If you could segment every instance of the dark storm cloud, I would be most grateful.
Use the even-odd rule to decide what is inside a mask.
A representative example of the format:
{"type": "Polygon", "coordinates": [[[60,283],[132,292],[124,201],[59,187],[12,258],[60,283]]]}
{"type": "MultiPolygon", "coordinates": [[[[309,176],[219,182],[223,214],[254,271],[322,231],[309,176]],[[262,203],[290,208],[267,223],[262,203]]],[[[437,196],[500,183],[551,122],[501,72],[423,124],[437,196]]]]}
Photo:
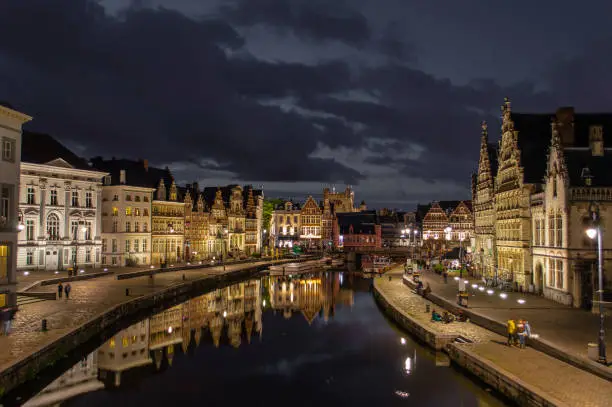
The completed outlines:
{"type": "Polygon", "coordinates": [[[341,0],[330,1],[324,0],[235,0],[231,6],[224,6],[222,10],[232,23],[242,26],[262,25],[274,27],[284,32],[290,31],[299,37],[316,41],[336,40],[359,46],[364,45],[370,38],[371,33],[366,18],[359,12],[349,7],[341,0]]]}
{"type": "Polygon", "coordinates": [[[567,59],[557,64],[551,69],[548,84],[556,92],[564,105],[576,105],[586,110],[601,111],[604,105],[608,111],[612,110],[612,94],[610,90],[612,86],[612,36],[602,41],[595,42],[584,48],[578,56],[567,59]]]}
{"type": "Polygon", "coordinates": [[[332,93],[351,88],[350,71],[346,64],[338,61],[326,62],[313,67],[297,63],[273,63],[261,61],[251,58],[240,58],[232,61],[229,78],[235,85],[238,92],[243,95],[255,97],[267,97],[278,98],[290,96],[305,96],[332,93]]]}
{"type": "Polygon", "coordinates": [[[215,18],[194,19],[169,9],[129,8],[116,16],[109,16],[101,6],[84,0],[29,1],[5,0],[0,2],[0,100],[5,98],[36,119],[31,125],[86,147],[90,156],[99,154],[148,158],[153,162],[197,162],[206,174],[229,171],[241,180],[342,182],[356,184],[365,177],[343,163],[359,168],[360,163],[317,157],[317,149],[322,145],[333,149],[345,147],[351,152],[366,150],[365,163],[396,170],[399,178],[421,178],[428,181],[449,180],[466,187],[477,160],[481,120],[488,119],[492,141],[498,136],[499,106],[508,95],[518,111],[553,111],[561,101],[595,107],[609,106],[612,63],[607,43],[586,51],[583,56],[556,66],[552,79],[554,93],[537,92],[529,82],[503,87],[492,79],[476,79],[463,87],[405,64],[415,60],[415,48],[393,23],[375,33],[361,13],[351,9],[343,2],[247,0],[237,2],[215,18]],[[256,25],[279,28],[310,44],[336,40],[353,46],[366,56],[385,54],[385,61],[364,65],[349,64],[344,60],[307,64],[260,60],[250,54],[245,41],[233,25],[239,28],[256,25]]]}
{"type": "Polygon", "coordinates": [[[342,181],[356,183],[362,175],[332,160],[312,159],[308,156],[327,135],[302,115],[282,112],[278,107],[262,106],[249,97],[263,93],[263,88],[248,83],[265,84],[269,96],[298,93],[337,91],[346,81],[347,71],[340,63],[311,68],[297,64],[267,63],[248,58],[228,59],[222,48],[238,48],[243,41],[233,28],[220,20],[209,19],[196,21],[169,9],[129,9],[118,19],[109,16],[95,3],[67,0],[52,3],[40,0],[25,4],[18,0],[11,0],[0,4],[0,54],[4,63],[0,63],[1,75],[12,80],[3,84],[0,91],[21,108],[34,116],[39,128],[86,146],[94,154],[145,156],[152,161],[165,162],[209,158],[219,162],[222,169],[234,172],[239,179],[342,181]]]}

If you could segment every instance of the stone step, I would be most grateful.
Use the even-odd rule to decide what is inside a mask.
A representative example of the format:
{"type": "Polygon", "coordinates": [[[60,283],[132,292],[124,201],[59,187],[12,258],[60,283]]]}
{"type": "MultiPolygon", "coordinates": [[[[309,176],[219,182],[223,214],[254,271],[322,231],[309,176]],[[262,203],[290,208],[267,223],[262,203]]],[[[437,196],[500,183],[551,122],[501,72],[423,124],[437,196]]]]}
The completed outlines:
{"type": "Polygon", "coordinates": [[[18,306],[23,305],[46,301],[46,300],[39,298],[34,297],[22,296],[18,295],[17,298],[17,304],[18,306]]]}

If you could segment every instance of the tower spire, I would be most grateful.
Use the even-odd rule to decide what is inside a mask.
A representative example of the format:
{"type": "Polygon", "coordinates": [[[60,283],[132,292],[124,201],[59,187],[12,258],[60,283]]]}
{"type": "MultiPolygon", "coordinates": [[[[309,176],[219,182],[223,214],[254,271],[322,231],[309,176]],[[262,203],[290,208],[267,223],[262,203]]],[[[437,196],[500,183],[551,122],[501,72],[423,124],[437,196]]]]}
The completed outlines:
{"type": "Polygon", "coordinates": [[[488,127],[487,122],[483,120],[481,123],[481,148],[483,144],[486,148],[486,145],[488,145],[488,127]]]}
{"type": "Polygon", "coordinates": [[[557,118],[553,116],[552,118],[551,116],[551,145],[556,148],[560,148],[561,144],[560,133],[559,135],[558,127],[558,123],[556,119],[557,118]]]}

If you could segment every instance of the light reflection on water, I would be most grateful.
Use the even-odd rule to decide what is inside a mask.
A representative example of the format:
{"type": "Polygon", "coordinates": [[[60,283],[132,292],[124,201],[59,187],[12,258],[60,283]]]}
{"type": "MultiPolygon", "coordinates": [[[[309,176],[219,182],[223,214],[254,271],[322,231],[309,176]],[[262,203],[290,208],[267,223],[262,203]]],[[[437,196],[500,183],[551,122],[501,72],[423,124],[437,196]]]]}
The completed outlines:
{"type": "Polygon", "coordinates": [[[352,273],[319,272],[302,277],[268,277],[253,279],[202,295],[156,314],[121,331],[23,405],[28,407],[54,405],[61,402],[76,406],[119,405],[199,405],[204,402],[210,405],[236,405],[249,402],[271,405],[312,405],[318,403],[346,405],[403,405],[409,402],[415,405],[448,406],[494,406],[503,404],[455,370],[441,367],[433,353],[417,344],[387,321],[377,308],[369,291],[370,281],[352,273]],[[265,341],[263,334],[264,320],[266,327],[265,341]]]}

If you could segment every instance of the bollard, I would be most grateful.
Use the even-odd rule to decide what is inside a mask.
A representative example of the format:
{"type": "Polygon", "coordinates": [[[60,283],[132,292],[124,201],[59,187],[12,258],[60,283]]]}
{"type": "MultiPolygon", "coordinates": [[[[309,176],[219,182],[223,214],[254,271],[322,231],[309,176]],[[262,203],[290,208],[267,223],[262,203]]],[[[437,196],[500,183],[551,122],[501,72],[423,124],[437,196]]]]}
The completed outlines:
{"type": "Polygon", "coordinates": [[[392,276],[388,276],[389,281],[392,281],[392,276]]]}
{"type": "Polygon", "coordinates": [[[185,281],[186,279],[186,277],[184,273],[182,276],[182,280],[185,281]]]}
{"type": "Polygon", "coordinates": [[[42,331],[45,332],[48,330],[47,324],[47,320],[43,318],[41,326],[42,327],[42,331]]]}
{"type": "Polygon", "coordinates": [[[430,304],[426,304],[426,313],[429,313],[430,311],[430,304]]]}
{"type": "Polygon", "coordinates": [[[126,288],[125,291],[125,295],[128,296],[130,295],[129,290],[129,288],[126,288]]]}

